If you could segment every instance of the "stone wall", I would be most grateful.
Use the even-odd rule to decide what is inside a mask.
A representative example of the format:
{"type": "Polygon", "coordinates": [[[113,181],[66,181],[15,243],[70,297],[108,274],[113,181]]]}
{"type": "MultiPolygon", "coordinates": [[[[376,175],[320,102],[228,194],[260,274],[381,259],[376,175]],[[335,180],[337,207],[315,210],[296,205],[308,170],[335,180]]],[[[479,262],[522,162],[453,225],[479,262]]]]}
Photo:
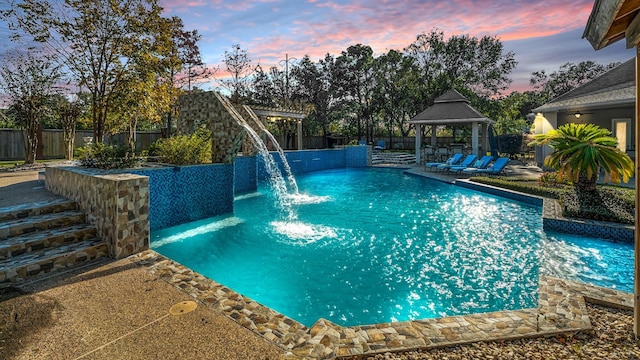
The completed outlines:
{"type": "Polygon", "coordinates": [[[191,134],[201,127],[208,128],[212,133],[212,163],[231,163],[235,160],[236,154],[240,151],[245,135],[245,131],[235,120],[214,92],[191,92],[180,97],[178,103],[179,108],[178,129],[179,133],[184,134],[191,134]]]}
{"type": "Polygon", "coordinates": [[[90,222],[96,226],[99,236],[110,244],[110,255],[115,258],[123,258],[149,248],[150,225],[149,218],[149,184],[148,177],[132,174],[112,174],[88,169],[73,167],[46,167],[46,188],[53,193],[66,197],[77,202],[82,210],[86,212],[90,222]]]}

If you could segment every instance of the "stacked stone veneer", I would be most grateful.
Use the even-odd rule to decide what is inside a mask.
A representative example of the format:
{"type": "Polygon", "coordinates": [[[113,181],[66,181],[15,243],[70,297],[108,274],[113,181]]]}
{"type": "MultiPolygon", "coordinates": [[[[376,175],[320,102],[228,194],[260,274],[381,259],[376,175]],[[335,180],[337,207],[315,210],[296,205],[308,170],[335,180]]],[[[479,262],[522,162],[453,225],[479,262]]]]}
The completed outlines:
{"type": "Polygon", "coordinates": [[[77,202],[82,210],[87,213],[88,220],[96,226],[99,237],[108,242],[111,256],[117,258],[122,258],[139,252],[149,248],[150,225],[149,220],[149,186],[148,177],[132,174],[112,174],[74,167],[46,167],[46,188],[53,193],[64,196],[77,202]]]}
{"type": "Polygon", "coordinates": [[[230,110],[222,103],[214,92],[191,92],[180,97],[178,103],[179,108],[178,131],[183,134],[191,134],[201,127],[210,129],[212,133],[212,162],[217,163],[232,163],[241,148],[245,134],[245,130],[240,126],[230,113],[230,110]]]}

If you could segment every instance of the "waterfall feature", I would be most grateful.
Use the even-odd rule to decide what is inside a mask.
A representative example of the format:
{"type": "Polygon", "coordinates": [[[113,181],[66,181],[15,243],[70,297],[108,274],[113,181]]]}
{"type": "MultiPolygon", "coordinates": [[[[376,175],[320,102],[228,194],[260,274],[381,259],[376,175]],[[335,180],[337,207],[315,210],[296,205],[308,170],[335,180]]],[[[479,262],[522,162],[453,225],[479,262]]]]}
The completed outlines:
{"type": "MultiPolygon", "coordinates": [[[[244,119],[230,102],[227,98],[217,92],[215,92],[217,98],[237,123],[245,129],[255,147],[257,148],[264,161],[267,172],[269,175],[269,181],[273,188],[279,204],[289,220],[298,218],[292,207],[292,198],[289,193],[287,188],[287,184],[282,175],[273,157],[268,150],[261,138],[256,132],[244,119]]],[[[297,195],[297,185],[294,179],[295,189],[297,195]]]]}
{"type": "Polygon", "coordinates": [[[271,140],[279,154],[288,180],[294,194],[298,194],[298,188],[297,183],[293,175],[289,164],[285,156],[284,151],[277,141],[273,135],[265,126],[255,114],[247,105],[243,105],[246,112],[257,125],[263,133],[265,133],[270,140],[271,140]]]}

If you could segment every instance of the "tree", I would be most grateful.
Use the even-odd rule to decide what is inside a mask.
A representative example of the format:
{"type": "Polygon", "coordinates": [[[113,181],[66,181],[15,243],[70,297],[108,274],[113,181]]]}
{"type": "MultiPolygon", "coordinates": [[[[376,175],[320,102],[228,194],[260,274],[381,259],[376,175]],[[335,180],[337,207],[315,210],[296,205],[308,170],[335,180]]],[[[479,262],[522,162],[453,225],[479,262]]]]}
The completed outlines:
{"type": "Polygon", "coordinates": [[[534,145],[550,145],[555,150],[544,160],[544,165],[557,170],[559,179],[568,179],[575,183],[576,190],[587,198],[588,194],[596,191],[596,183],[601,169],[610,176],[614,183],[619,183],[621,179],[626,183],[634,173],[634,164],[627,154],[617,148],[617,139],[611,136],[610,131],[593,124],[581,124],[569,123],[547,133],[534,135],[534,145]]]}
{"type": "Polygon", "coordinates": [[[395,50],[390,50],[389,52],[377,58],[375,63],[376,83],[377,86],[374,93],[375,105],[382,118],[389,137],[389,145],[392,146],[392,137],[394,134],[394,129],[397,129],[403,138],[409,134],[410,127],[407,121],[414,115],[415,115],[413,101],[416,98],[419,80],[419,71],[414,58],[404,55],[400,52],[395,50]]]}
{"type": "Polygon", "coordinates": [[[258,105],[273,107],[289,108],[291,104],[289,102],[289,97],[287,93],[287,81],[285,72],[275,67],[271,67],[268,72],[265,72],[259,64],[255,69],[255,74],[252,83],[251,101],[258,105]]]}
{"type": "Polygon", "coordinates": [[[543,104],[563,94],[568,92],[619,65],[619,63],[611,63],[605,66],[591,61],[584,61],[577,64],[568,62],[560,66],[559,70],[548,75],[544,70],[533,72],[529,82],[540,95],[543,104]]]}
{"type": "Polygon", "coordinates": [[[327,137],[331,124],[335,122],[336,116],[334,109],[336,98],[332,90],[335,61],[334,57],[327,53],[324,58],[319,60],[317,64],[311,61],[307,54],[297,65],[293,67],[291,75],[294,81],[293,101],[304,104],[308,104],[310,111],[305,123],[305,131],[317,129],[321,131],[325,142],[325,147],[327,147],[327,137]]]}
{"type": "Polygon", "coordinates": [[[232,44],[232,51],[224,51],[223,60],[229,78],[221,79],[217,81],[221,86],[227,89],[231,94],[231,99],[232,103],[236,104],[240,103],[241,99],[247,96],[250,78],[250,76],[254,69],[251,61],[247,54],[246,50],[242,49],[239,44],[232,44]]]}
{"type": "Polygon", "coordinates": [[[50,110],[50,98],[56,91],[54,86],[61,78],[60,65],[56,64],[50,57],[36,51],[31,51],[24,53],[20,52],[12,55],[8,55],[0,68],[0,86],[9,98],[12,110],[21,128],[25,133],[25,164],[31,164],[35,162],[38,145],[38,139],[37,135],[41,120],[50,110]]]}
{"type": "Polygon", "coordinates": [[[511,81],[508,76],[517,64],[513,52],[504,53],[504,47],[498,38],[485,36],[480,39],[466,35],[454,35],[445,41],[443,32],[434,30],[427,34],[423,33],[417,36],[416,40],[405,49],[406,53],[415,58],[422,70],[423,92],[424,105],[431,105],[434,99],[452,88],[461,88],[466,87],[481,96],[488,97],[494,96],[507,89],[511,81]]]}
{"type": "Polygon", "coordinates": [[[79,86],[86,88],[90,96],[91,115],[95,142],[102,142],[106,130],[105,125],[110,114],[113,99],[130,69],[131,59],[135,53],[144,52],[159,30],[161,9],[155,0],[67,0],[63,2],[46,0],[11,0],[11,6],[0,14],[9,22],[10,28],[30,35],[33,40],[44,44],[47,49],[58,56],[73,75],[79,86]]]}
{"type": "Polygon", "coordinates": [[[335,88],[338,96],[344,101],[349,102],[352,108],[356,124],[358,140],[362,139],[363,133],[368,142],[373,140],[374,131],[373,114],[373,91],[376,86],[375,79],[373,50],[368,46],[358,44],[349,47],[347,50],[342,52],[340,56],[336,58],[334,69],[335,73],[333,76],[335,88]]]}
{"type": "Polygon", "coordinates": [[[202,60],[200,51],[197,43],[201,39],[201,35],[196,30],[190,31],[185,31],[182,19],[175,17],[167,19],[163,19],[161,25],[165,30],[160,32],[163,36],[159,37],[157,43],[157,47],[164,48],[163,54],[159,70],[161,79],[167,84],[166,90],[169,98],[170,106],[167,112],[167,136],[171,136],[173,125],[173,118],[176,110],[175,105],[177,100],[184,90],[191,91],[193,83],[198,80],[207,79],[213,76],[217,70],[216,68],[210,68],[205,65],[202,60]]]}
{"type": "Polygon", "coordinates": [[[77,123],[83,111],[85,106],[82,102],[79,97],[72,101],[61,95],[53,97],[54,107],[57,113],[63,132],[63,137],[66,152],[65,157],[68,160],[73,159],[74,147],[74,143],[77,123]]]}

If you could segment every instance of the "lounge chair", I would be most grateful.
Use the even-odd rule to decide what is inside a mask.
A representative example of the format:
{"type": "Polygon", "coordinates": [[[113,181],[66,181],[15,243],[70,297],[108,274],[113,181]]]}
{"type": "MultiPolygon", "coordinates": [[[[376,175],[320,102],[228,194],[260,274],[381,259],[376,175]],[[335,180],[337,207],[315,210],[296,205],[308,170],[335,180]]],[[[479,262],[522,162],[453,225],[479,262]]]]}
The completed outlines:
{"type": "Polygon", "coordinates": [[[463,155],[461,154],[455,154],[449,158],[446,162],[426,162],[425,167],[430,169],[438,166],[444,164],[455,165],[461,160],[463,155]]]}
{"type": "Polygon", "coordinates": [[[386,146],[386,142],[383,140],[381,140],[377,142],[376,146],[374,146],[373,150],[385,150],[386,146]]]}
{"type": "Polygon", "coordinates": [[[481,159],[475,160],[475,161],[472,165],[463,167],[462,165],[458,166],[454,166],[450,167],[449,171],[458,174],[463,172],[464,171],[470,172],[475,170],[470,170],[473,169],[477,169],[486,168],[494,157],[490,156],[486,155],[487,156],[483,156],[481,159]]]}
{"type": "Polygon", "coordinates": [[[478,169],[475,171],[471,173],[474,174],[479,174],[498,175],[504,172],[506,167],[511,159],[504,157],[500,157],[490,166],[484,169],[478,169]]]}
{"type": "Polygon", "coordinates": [[[471,165],[476,160],[477,156],[472,154],[468,155],[467,155],[460,165],[441,164],[436,167],[436,170],[445,170],[450,169],[454,167],[459,168],[465,168],[471,165]]]}

